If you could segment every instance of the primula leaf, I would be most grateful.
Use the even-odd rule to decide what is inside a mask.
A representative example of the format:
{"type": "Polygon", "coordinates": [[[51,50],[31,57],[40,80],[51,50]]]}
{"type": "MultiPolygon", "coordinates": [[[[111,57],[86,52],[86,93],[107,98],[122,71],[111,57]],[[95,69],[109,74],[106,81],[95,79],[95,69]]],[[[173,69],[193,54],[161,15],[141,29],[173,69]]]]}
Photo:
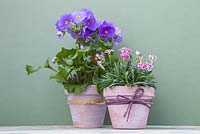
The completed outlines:
{"type": "Polygon", "coordinates": [[[82,85],[76,84],[65,84],[64,87],[68,92],[69,93],[73,93],[78,94],[85,90],[86,86],[86,84],[80,84],[82,85]]]}
{"type": "Polygon", "coordinates": [[[49,58],[45,61],[44,65],[36,67],[34,67],[30,65],[26,65],[26,71],[28,75],[29,75],[40,70],[40,69],[45,68],[51,69],[51,67],[49,63],[49,59],[51,58],[49,58]]]}
{"type": "Polygon", "coordinates": [[[73,65],[72,61],[69,60],[75,55],[76,51],[76,49],[71,48],[73,49],[68,49],[62,48],[62,49],[59,53],[58,52],[56,56],[58,65],[62,65],[65,66],[69,64],[71,65],[72,63],[73,65]]]}
{"type": "Polygon", "coordinates": [[[26,65],[26,71],[28,75],[29,75],[40,70],[41,68],[41,66],[37,67],[34,67],[30,65],[26,65]]]}
{"type": "Polygon", "coordinates": [[[102,44],[106,47],[112,47],[112,43],[106,42],[102,44]]]}
{"type": "Polygon", "coordinates": [[[58,71],[55,75],[51,75],[50,78],[51,79],[56,79],[58,81],[62,81],[67,80],[65,79],[69,76],[69,72],[67,72],[67,70],[61,66],[58,66],[58,71]]]}

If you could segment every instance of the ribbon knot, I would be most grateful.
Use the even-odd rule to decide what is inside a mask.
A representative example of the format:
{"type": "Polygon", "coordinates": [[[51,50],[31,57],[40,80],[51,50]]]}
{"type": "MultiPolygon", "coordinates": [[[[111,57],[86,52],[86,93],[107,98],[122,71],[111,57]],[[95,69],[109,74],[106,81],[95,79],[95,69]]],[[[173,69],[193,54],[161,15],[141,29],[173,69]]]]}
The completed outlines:
{"type": "Polygon", "coordinates": [[[141,99],[142,96],[143,98],[144,90],[143,88],[139,88],[134,92],[136,93],[132,96],[128,95],[117,95],[116,99],[106,99],[106,104],[109,105],[119,105],[128,104],[128,106],[123,116],[124,117],[128,116],[127,117],[127,121],[126,119],[127,123],[128,121],[132,107],[133,104],[140,104],[145,106],[149,108],[150,109],[152,105],[153,104],[152,99],[141,99]]]}

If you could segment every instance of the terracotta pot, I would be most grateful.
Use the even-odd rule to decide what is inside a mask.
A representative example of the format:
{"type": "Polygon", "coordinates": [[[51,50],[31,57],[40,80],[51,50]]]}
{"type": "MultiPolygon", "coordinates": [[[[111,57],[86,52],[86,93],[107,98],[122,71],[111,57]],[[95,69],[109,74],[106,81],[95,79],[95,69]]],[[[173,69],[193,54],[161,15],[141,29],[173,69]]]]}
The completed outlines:
{"type": "Polygon", "coordinates": [[[117,87],[107,88],[104,91],[104,96],[108,105],[108,108],[113,128],[133,129],[139,129],[146,128],[149,113],[151,105],[152,105],[152,100],[154,96],[154,93],[155,89],[151,87],[135,87],[119,86],[115,86],[117,87]],[[146,104],[141,104],[141,103],[145,103],[146,104]]]}
{"type": "Polygon", "coordinates": [[[94,128],[103,127],[103,124],[105,116],[107,105],[106,107],[105,101],[103,97],[97,93],[96,86],[94,85],[90,85],[92,86],[88,86],[85,91],[80,94],[67,94],[67,92],[65,93],[67,97],[68,102],[71,113],[73,124],[74,127],[83,128],[94,128]]]}

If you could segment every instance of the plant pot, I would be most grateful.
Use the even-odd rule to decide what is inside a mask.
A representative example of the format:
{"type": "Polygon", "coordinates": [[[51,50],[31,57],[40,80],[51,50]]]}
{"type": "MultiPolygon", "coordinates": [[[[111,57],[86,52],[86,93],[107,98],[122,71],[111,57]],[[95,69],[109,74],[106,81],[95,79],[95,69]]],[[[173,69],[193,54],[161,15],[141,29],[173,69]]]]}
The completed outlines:
{"type": "Polygon", "coordinates": [[[106,107],[105,101],[103,97],[97,93],[96,86],[94,85],[90,85],[92,86],[88,86],[85,91],[79,94],[67,94],[67,92],[65,93],[67,97],[68,102],[71,113],[73,124],[74,127],[81,128],[94,128],[103,127],[103,124],[105,116],[107,105],[106,107]]]}
{"type": "Polygon", "coordinates": [[[146,128],[149,112],[152,104],[152,100],[154,96],[154,93],[155,89],[151,87],[135,87],[119,86],[115,86],[117,87],[107,88],[104,91],[104,97],[105,97],[109,112],[113,128],[132,129],[141,129],[146,128]]]}

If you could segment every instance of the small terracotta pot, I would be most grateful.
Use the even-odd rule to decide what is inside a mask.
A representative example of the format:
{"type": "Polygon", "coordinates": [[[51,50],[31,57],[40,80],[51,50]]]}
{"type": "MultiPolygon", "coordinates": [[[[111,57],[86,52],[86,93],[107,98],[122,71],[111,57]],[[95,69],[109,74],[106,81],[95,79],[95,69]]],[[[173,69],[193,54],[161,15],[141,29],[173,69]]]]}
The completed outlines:
{"type": "Polygon", "coordinates": [[[154,93],[155,89],[151,87],[135,87],[119,86],[115,86],[117,87],[107,88],[104,91],[104,96],[107,102],[108,106],[108,108],[113,128],[132,129],[141,129],[146,128],[148,117],[151,105],[153,105],[149,103],[152,102],[153,96],[154,98],[154,93]],[[130,109],[131,101],[131,100],[136,94],[137,90],[139,90],[143,92],[144,93],[140,94],[141,96],[135,98],[135,102],[132,102],[132,105],[130,109]],[[149,100],[150,102],[147,102],[147,106],[139,103],[149,100]],[[108,100],[112,100],[111,101],[112,104],[108,104],[108,100]],[[130,110],[129,114],[128,116],[128,111],[130,110]],[[125,116],[126,111],[127,113],[125,116]],[[126,101],[127,103],[127,104],[125,103],[126,101]],[[115,101],[114,103],[112,102],[115,101]],[[123,100],[123,104],[122,102],[123,100]]]}
{"type": "Polygon", "coordinates": [[[85,91],[79,94],[67,94],[67,92],[65,92],[68,102],[71,113],[73,124],[74,127],[81,128],[94,128],[103,127],[103,124],[105,116],[107,106],[106,105],[103,97],[97,93],[96,86],[94,85],[90,85],[92,86],[88,86],[85,91]]]}

